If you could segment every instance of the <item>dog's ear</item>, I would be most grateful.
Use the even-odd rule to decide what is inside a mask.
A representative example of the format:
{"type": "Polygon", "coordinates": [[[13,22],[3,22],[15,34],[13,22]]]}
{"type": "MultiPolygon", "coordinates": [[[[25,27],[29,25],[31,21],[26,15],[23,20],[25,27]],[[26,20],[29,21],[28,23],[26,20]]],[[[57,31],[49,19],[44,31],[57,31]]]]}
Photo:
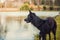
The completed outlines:
{"type": "Polygon", "coordinates": [[[32,13],[30,9],[29,11],[30,15],[32,13]]]}

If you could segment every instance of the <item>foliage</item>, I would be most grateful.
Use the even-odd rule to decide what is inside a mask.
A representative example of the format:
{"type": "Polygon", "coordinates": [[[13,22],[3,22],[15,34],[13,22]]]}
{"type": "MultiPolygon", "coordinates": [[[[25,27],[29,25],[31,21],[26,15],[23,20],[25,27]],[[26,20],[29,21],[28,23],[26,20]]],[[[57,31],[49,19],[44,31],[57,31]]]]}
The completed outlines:
{"type": "Polygon", "coordinates": [[[43,10],[46,10],[46,6],[43,6],[43,10]]]}
{"type": "Polygon", "coordinates": [[[20,7],[20,10],[33,10],[33,8],[31,8],[30,9],[29,4],[30,3],[26,2],[20,7]]]}
{"type": "Polygon", "coordinates": [[[44,3],[44,0],[42,0],[42,3],[40,3],[44,5],[45,1],[44,3]]]}
{"type": "Polygon", "coordinates": [[[38,34],[34,35],[35,37],[35,39],[33,40],[39,40],[39,35],[38,34]]]}
{"type": "Polygon", "coordinates": [[[51,10],[55,9],[51,6],[51,7],[48,8],[51,10]]]}

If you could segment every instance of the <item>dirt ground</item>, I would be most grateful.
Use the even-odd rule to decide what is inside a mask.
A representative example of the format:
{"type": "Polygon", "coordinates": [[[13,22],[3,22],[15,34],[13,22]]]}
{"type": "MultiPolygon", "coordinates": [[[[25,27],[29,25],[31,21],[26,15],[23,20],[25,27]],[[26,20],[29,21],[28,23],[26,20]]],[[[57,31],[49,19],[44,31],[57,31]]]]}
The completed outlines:
{"type": "Polygon", "coordinates": [[[19,11],[19,9],[17,8],[0,8],[0,12],[11,12],[14,11],[12,12],[19,11]]]}

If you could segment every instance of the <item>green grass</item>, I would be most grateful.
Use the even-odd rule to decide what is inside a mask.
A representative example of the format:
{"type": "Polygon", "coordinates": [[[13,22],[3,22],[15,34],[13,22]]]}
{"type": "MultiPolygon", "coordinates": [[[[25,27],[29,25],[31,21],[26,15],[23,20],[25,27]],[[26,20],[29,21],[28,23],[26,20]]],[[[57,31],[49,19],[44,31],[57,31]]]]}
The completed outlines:
{"type": "Polygon", "coordinates": [[[57,26],[57,30],[56,34],[57,40],[60,40],[60,16],[56,18],[57,26]]]}
{"type": "MultiPolygon", "coordinates": [[[[59,16],[55,19],[57,23],[57,27],[56,36],[56,40],[60,40],[60,16],[59,16]]],[[[38,35],[35,35],[35,40],[39,40],[38,37],[39,39],[38,35]]],[[[51,40],[55,39],[54,38],[52,32],[51,35],[51,40]]],[[[47,39],[48,40],[48,39],[49,38],[47,34],[47,39]]]]}

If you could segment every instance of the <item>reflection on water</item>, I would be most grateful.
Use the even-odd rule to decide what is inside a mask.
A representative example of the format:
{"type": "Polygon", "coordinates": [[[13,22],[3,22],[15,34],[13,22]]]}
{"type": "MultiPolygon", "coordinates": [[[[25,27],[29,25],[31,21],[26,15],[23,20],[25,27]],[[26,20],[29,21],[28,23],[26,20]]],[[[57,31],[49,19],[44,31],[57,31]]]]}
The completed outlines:
{"type": "Polygon", "coordinates": [[[33,27],[33,25],[31,25],[30,23],[28,24],[24,20],[24,17],[23,18],[20,17],[20,19],[17,17],[16,19],[15,17],[11,17],[11,18],[9,18],[9,20],[6,19],[7,21],[6,21],[6,26],[7,26],[7,33],[6,33],[5,38],[1,38],[5,40],[34,40],[34,35],[37,34],[39,31],[35,27],[33,27]],[[19,21],[19,20],[21,20],[19,21]],[[20,22],[21,21],[21,22],[20,22]],[[37,31],[37,32],[36,32],[37,31]]]}

